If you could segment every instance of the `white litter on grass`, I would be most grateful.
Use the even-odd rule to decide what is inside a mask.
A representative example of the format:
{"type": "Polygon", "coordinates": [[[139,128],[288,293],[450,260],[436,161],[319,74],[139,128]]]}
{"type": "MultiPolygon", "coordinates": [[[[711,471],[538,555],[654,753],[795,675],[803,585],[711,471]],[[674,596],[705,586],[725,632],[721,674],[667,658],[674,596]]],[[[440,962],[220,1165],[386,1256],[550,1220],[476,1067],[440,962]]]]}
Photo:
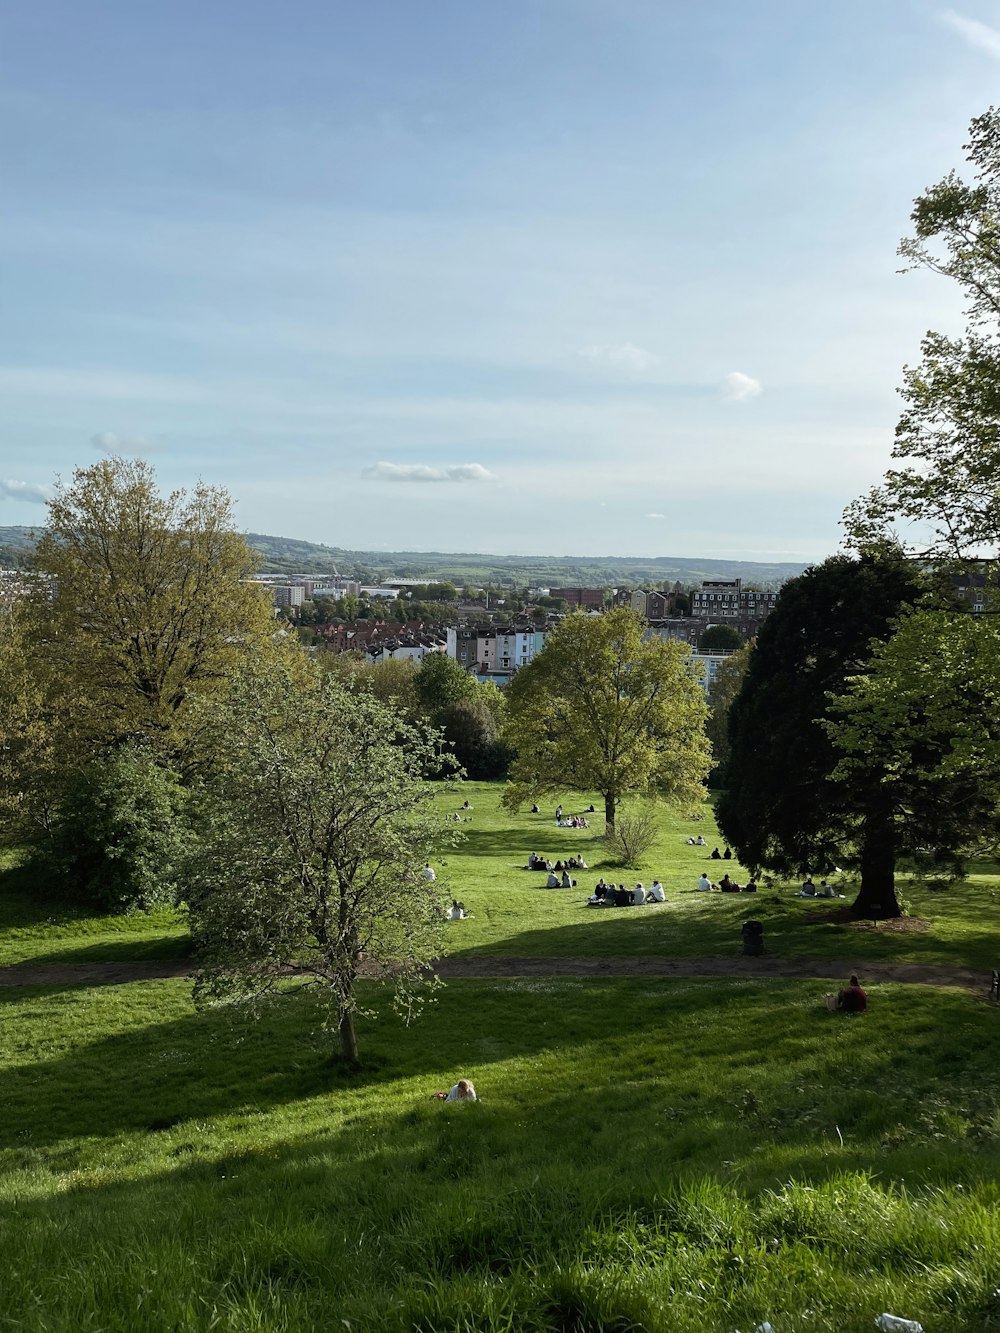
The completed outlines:
{"type": "Polygon", "coordinates": [[[883,1313],[875,1319],[875,1326],[884,1333],[925,1333],[920,1322],[888,1313],[883,1313]]]}

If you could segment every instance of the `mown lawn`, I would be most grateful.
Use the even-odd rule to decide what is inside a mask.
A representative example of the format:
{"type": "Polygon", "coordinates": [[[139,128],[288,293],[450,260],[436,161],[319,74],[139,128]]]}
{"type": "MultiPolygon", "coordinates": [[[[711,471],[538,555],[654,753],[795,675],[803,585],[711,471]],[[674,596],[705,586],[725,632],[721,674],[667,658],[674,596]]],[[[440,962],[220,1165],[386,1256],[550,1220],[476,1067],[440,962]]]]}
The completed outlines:
{"type": "MultiPolygon", "coordinates": [[[[777,957],[841,961],[906,961],[984,971],[1000,965],[1000,876],[994,863],[980,863],[966,884],[937,892],[901,881],[900,891],[910,910],[927,927],[903,933],[865,923],[847,924],[810,920],[850,901],[856,889],[846,876],[833,877],[846,897],[843,902],[816,902],[796,897],[797,884],[773,884],[752,897],[699,893],[695,886],[703,868],[716,880],[729,867],[740,882],[747,874],[737,863],[708,860],[713,845],[722,845],[708,804],[697,821],[661,808],[659,838],[641,871],[612,868],[601,837],[603,822],[597,796],[566,793],[561,800],[569,813],[598,805],[589,830],[556,829],[551,801],[537,817],[526,810],[514,816],[499,808],[500,784],[467,783],[459,795],[441,794],[442,815],[456,813],[467,796],[472,807],[461,827],[466,840],[436,863],[444,887],[464,902],[474,917],[450,926],[447,952],[456,956],[626,958],[630,956],[727,957],[740,952],[742,923],[749,915],[764,922],[767,953],[777,957]],[[660,877],[668,892],[667,904],[636,909],[590,909],[584,904],[600,874],[624,883],[660,877]],[[576,873],[577,890],[545,890],[543,876],[522,869],[531,850],[555,860],[581,852],[591,869],[576,873]],[[707,848],[689,847],[686,840],[703,832],[707,848]]],[[[0,870],[0,966],[23,961],[51,964],[185,956],[191,947],[183,916],[167,908],[150,915],[103,917],[63,910],[40,894],[25,872],[10,856],[0,870]]]]}
{"type": "Polygon", "coordinates": [[[379,999],[361,1027],[364,1067],[354,1074],[337,1069],[313,1001],[289,995],[253,1024],[229,1012],[195,1013],[183,981],[0,993],[0,1221],[4,1258],[0,1327],[51,1333],[73,1330],[630,1330],[725,1333],[770,1319],[778,1333],[862,1333],[884,1309],[922,1320],[926,1329],[966,1333],[1000,1326],[1000,1138],[997,1009],[961,990],[873,985],[870,1013],[856,1019],[826,1012],[818,984],[798,981],[526,981],[452,982],[412,1028],[402,1028],[379,999]],[[482,1101],[474,1106],[441,1105],[429,1096],[464,1074],[475,1079],[482,1101]]]}

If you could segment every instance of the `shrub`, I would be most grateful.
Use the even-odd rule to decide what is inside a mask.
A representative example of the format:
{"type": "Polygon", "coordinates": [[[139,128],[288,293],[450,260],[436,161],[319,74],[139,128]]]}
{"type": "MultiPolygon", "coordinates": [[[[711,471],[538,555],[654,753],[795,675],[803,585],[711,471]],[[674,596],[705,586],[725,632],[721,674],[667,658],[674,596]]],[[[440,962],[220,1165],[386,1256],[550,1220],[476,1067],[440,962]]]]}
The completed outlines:
{"type": "Polygon", "coordinates": [[[605,843],[614,862],[624,867],[635,867],[639,865],[652,846],[657,834],[654,811],[648,808],[618,815],[614,828],[605,833],[605,843]]]}
{"type": "Polygon", "coordinates": [[[42,858],[60,897],[107,911],[149,910],[159,903],[172,901],[175,894],[175,866],[182,840],[181,810],[183,795],[176,775],[158,765],[148,745],[129,743],[88,761],[70,781],[66,794],[52,822],[50,838],[42,858]]]}

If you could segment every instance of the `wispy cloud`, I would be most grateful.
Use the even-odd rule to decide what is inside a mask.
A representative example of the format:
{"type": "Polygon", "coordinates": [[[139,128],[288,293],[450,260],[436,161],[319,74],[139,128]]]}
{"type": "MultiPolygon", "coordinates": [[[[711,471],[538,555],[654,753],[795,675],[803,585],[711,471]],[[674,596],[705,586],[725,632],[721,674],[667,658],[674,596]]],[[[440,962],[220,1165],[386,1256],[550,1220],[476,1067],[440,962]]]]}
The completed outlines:
{"type": "Polygon", "coordinates": [[[495,474],[479,464],[471,463],[437,467],[426,465],[408,465],[379,462],[362,470],[362,477],[371,480],[390,482],[446,483],[451,482],[490,482],[496,479],[495,474]]]}
{"type": "Polygon", "coordinates": [[[1000,31],[978,20],[967,18],[951,10],[945,10],[939,15],[940,21],[957,33],[971,46],[995,58],[1000,60],[1000,31]]]}
{"type": "Polygon", "coordinates": [[[111,432],[97,432],[91,438],[91,445],[105,453],[119,456],[138,455],[156,452],[162,447],[157,441],[139,436],[124,436],[111,432]]]}
{"type": "Polygon", "coordinates": [[[647,513],[644,518],[656,520],[662,519],[666,516],[661,513],[652,513],[647,513]]]}
{"type": "Polygon", "coordinates": [[[6,498],[34,504],[43,504],[47,503],[51,493],[50,487],[44,485],[15,480],[1,480],[0,485],[0,496],[6,498]]]}
{"type": "Polygon", "coordinates": [[[663,363],[660,356],[630,342],[617,345],[596,345],[582,349],[579,355],[592,363],[631,375],[645,375],[658,368],[663,363]]]}
{"type": "Polygon", "coordinates": [[[722,388],[723,396],[732,401],[743,401],[757,397],[762,393],[763,387],[760,381],[742,372],[735,371],[726,375],[722,388]]]}

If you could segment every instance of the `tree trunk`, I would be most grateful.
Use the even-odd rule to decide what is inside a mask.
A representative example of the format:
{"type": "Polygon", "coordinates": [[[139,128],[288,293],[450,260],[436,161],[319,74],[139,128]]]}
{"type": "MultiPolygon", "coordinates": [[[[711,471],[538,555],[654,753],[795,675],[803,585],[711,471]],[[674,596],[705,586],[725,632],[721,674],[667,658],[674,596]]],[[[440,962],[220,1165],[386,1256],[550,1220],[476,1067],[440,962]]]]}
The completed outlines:
{"type": "Polygon", "coordinates": [[[340,1012],[339,1031],[342,1058],[347,1061],[356,1062],[358,1058],[358,1049],[354,1023],[353,1009],[342,1007],[340,1012]]]}
{"type": "Polygon", "coordinates": [[[605,794],[605,808],[606,834],[613,834],[615,829],[616,799],[614,794],[605,794]]]}
{"type": "Polygon", "coordinates": [[[866,815],[860,861],[861,881],[858,896],[851,906],[850,913],[854,917],[874,920],[899,918],[902,912],[896,896],[894,878],[896,850],[894,821],[889,800],[879,793],[866,815]]]}

